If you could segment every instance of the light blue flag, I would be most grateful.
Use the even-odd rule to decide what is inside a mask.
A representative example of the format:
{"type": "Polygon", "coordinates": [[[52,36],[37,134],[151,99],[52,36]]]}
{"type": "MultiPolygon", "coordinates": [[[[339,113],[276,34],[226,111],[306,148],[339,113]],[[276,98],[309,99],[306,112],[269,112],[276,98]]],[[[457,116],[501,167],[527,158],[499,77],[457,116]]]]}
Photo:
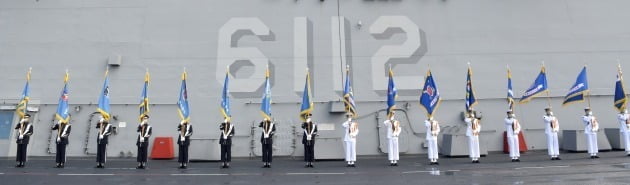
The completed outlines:
{"type": "Polygon", "coordinates": [[[521,99],[518,103],[526,103],[530,101],[531,99],[544,92],[547,92],[548,90],[547,80],[546,75],[546,70],[544,66],[543,66],[539,74],[535,80],[530,87],[526,90],[521,99]]]}
{"type": "Polygon", "coordinates": [[[345,109],[347,113],[351,114],[352,117],[355,118],[359,115],[357,115],[356,107],[353,95],[353,90],[352,85],[350,79],[349,70],[350,72],[349,66],[346,66],[346,76],[344,90],[344,101],[345,109]]]}
{"type": "Polygon", "coordinates": [[[388,90],[387,93],[387,114],[389,118],[393,113],[396,107],[397,89],[396,89],[393,76],[394,76],[391,66],[390,65],[389,72],[388,90]]]}
{"type": "Polygon", "coordinates": [[[269,120],[272,120],[271,115],[271,89],[269,80],[270,74],[269,70],[267,67],[265,74],[265,87],[262,98],[261,103],[261,115],[265,118],[269,120]]]}
{"type": "Polygon", "coordinates": [[[30,97],[30,86],[31,70],[29,67],[29,71],[27,73],[26,82],[21,96],[20,101],[16,107],[16,111],[17,113],[20,117],[20,119],[23,118],[27,111],[28,101],[29,103],[30,97]]]}
{"type": "Polygon", "coordinates": [[[565,98],[563,105],[567,105],[571,103],[578,102],[582,102],[584,99],[587,92],[588,94],[589,88],[588,84],[586,66],[584,66],[582,70],[578,76],[575,83],[570,89],[565,98]]]}
{"type": "Polygon", "coordinates": [[[472,110],[473,106],[477,104],[477,101],[475,96],[473,87],[472,82],[472,70],[470,66],[468,68],[466,84],[466,98],[465,107],[467,111],[468,111],[472,110]]]}
{"type": "Polygon", "coordinates": [[[98,106],[97,111],[102,115],[105,120],[109,120],[110,118],[110,95],[109,82],[108,69],[105,74],[105,79],[103,85],[102,90],[99,97],[98,106]]]}
{"type": "Polygon", "coordinates": [[[307,70],[306,78],[302,100],[299,118],[303,120],[301,121],[306,121],[307,116],[312,112],[314,107],[313,102],[311,98],[310,79],[310,74],[308,70],[307,68],[307,70]]]}
{"type": "Polygon", "coordinates": [[[229,84],[229,69],[227,69],[224,81],[222,93],[221,110],[220,110],[222,114],[224,117],[225,118],[229,120],[231,117],[230,109],[230,105],[229,88],[228,90],[229,84]]]}
{"type": "Polygon", "coordinates": [[[142,121],[143,117],[149,114],[149,105],[148,88],[150,81],[150,75],[148,69],[145,74],[145,76],[143,88],[141,95],[139,107],[139,120],[142,121]]]}
{"type": "Polygon", "coordinates": [[[620,64],[618,67],[618,72],[617,79],[615,85],[614,103],[614,107],[620,112],[626,109],[628,99],[624,89],[622,73],[620,64]]]}
{"type": "Polygon", "coordinates": [[[187,88],[186,81],[187,77],[187,73],[185,70],[182,74],[181,78],[182,80],[179,94],[179,98],[177,103],[178,107],[178,111],[180,118],[184,121],[188,122],[190,118],[190,112],[188,98],[187,88]]]}
{"type": "Polygon", "coordinates": [[[69,97],[69,92],[68,88],[69,74],[67,71],[64,78],[64,86],[60,94],[57,110],[55,116],[59,121],[63,122],[68,123],[70,119],[69,112],[69,101],[68,103],[69,97]]]}
{"type": "Polygon", "coordinates": [[[434,79],[430,70],[427,73],[425,82],[420,99],[420,102],[421,106],[425,108],[429,117],[433,116],[434,112],[439,106],[441,100],[437,85],[434,80],[434,79]]]}

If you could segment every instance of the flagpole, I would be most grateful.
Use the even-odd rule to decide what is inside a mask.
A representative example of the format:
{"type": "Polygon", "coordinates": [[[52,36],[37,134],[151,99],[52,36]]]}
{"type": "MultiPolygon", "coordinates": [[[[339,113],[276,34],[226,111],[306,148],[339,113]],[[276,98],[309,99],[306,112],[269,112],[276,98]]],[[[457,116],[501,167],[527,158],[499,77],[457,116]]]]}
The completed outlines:
{"type": "MultiPolygon", "coordinates": [[[[592,109],[591,104],[590,94],[590,90],[589,89],[586,93],[588,105],[588,107],[592,109]]],[[[586,63],[585,65],[585,69],[587,67],[586,63]]],[[[587,79],[586,79],[587,81],[589,80],[587,79]]]]}
{"type": "MultiPolygon", "coordinates": [[[[546,93],[548,104],[548,108],[551,108],[551,103],[550,90],[548,89],[547,88],[546,93]]],[[[547,70],[545,66],[545,62],[543,59],[542,64],[542,66],[545,71],[545,74],[547,74],[547,70]]]]}

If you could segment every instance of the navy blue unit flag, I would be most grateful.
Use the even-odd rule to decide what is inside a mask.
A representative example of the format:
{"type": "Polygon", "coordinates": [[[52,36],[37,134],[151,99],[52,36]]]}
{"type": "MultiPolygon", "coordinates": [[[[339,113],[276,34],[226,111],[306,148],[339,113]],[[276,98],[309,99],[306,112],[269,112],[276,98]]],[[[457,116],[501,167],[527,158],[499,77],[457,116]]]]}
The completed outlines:
{"type": "Polygon", "coordinates": [[[548,91],[548,87],[546,75],[546,70],[544,66],[543,66],[539,74],[536,78],[534,82],[532,84],[524,93],[519,103],[526,103],[530,101],[531,99],[535,97],[541,93],[546,92],[548,91]]]}
{"type": "Polygon", "coordinates": [[[614,103],[614,107],[620,112],[626,109],[628,99],[624,89],[622,73],[620,64],[618,67],[618,72],[617,79],[615,85],[614,103]]]}
{"type": "Polygon", "coordinates": [[[468,68],[466,84],[466,94],[465,101],[466,99],[465,106],[465,107],[467,111],[472,110],[473,106],[477,104],[477,102],[474,91],[472,83],[472,70],[470,66],[468,68]]]}
{"type": "Polygon", "coordinates": [[[394,75],[391,67],[390,65],[389,72],[388,90],[387,93],[387,113],[388,117],[390,117],[394,111],[394,110],[396,107],[397,89],[396,89],[393,77],[394,75]]]}
{"type": "Polygon", "coordinates": [[[585,95],[588,93],[589,89],[588,83],[587,76],[586,66],[585,65],[577,77],[576,81],[572,87],[571,87],[564,100],[563,105],[567,105],[571,103],[584,101],[585,95]]]}
{"type": "Polygon", "coordinates": [[[346,112],[352,115],[352,117],[356,118],[357,116],[356,106],[355,104],[352,85],[350,79],[350,75],[349,70],[350,72],[349,66],[346,66],[346,74],[344,90],[343,94],[344,100],[343,98],[346,112]]]}
{"type": "Polygon", "coordinates": [[[420,99],[420,102],[421,106],[425,108],[429,117],[433,116],[434,112],[439,106],[441,100],[437,85],[434,80],[433,76],[430,70],[427,73],[427,75],[420,99]]]}

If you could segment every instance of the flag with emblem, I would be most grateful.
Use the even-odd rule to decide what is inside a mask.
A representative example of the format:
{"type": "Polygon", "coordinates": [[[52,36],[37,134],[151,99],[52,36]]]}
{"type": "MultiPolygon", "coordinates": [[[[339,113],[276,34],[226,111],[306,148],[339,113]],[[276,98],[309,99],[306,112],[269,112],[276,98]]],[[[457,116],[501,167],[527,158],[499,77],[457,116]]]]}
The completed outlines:
{"type": "Polygon", "coordinates": [[[29,103],[30,97],[30,84],[31,72],[31,68],[29,68],[29,69],[26,76],[26,81],[20,100],[17,106],[16,107],[16,111],[20,118],[23,118],[27,111],[28,101],[29,103]]]}
{"type": "Polygon", "coordinates": [[[507,73],[507,94],[508,110],[513,111],[514,109],[514,105],[515,103],[513,90],[512,81],[512,77],[510,68],[508,66],[507,73]]]}
{"type": "Polygon", "coordinates": [[[475,96],[473,87],[472,82],[472,70],[469,63],[467,74],[466,87],[466,95],[465,100],[466,98],[465,107],[467,111],[468,111],[472,110],[473,106],[477,104],[477,101],[475,96]]]}
{"type": "Polygon", "coordinates": [[[391,66],[389,68],[389,78],[388,82],[387,99],[387,114],[389,118],[393,113],[396,107],[397,89],[396,89],[393,76],[394,76],[391,66]]]}
{"type": "Polygon", "coordinates": [[[64,78],[64,85],[61,92],[59,97],[57,110],[55,116],[57,120],[68,123],[70,119],[69,112],[69,102],[68,104],[69,96],[68,84],[69,78],[69,73],[66,71],[64,78]]]}
{"type": "Polygon", "coordinates": [[[544,66],[543,65],[540,72],[532,84],[524,93],[519,103],[526,103],[530,101],[531,99],[544,92],[547,92],[548,90],[547,80],[546,75],[546,70],[544,66]]]}
{"type": "Polygon", "coordinates": [[[617,79],[615,85],[614,103],[614,107],[619,111],[621,112],[622,111],[626,108],[628,99],[624,88],[623,81],[622,72],[620,64],[618,66],[618,72],[617,79]]]}
{"type": "Polygon", "coordinates": [[[230,105],[229,88],[228,90],[229,84],[229,75],[230,77],[229,70],[229,65],[228,68],[226,70],[223,87],[222,93],[221,108],[220,110],[222,114],[224,117],[225,118],[229,120],[231,117],[230,109],[230,105]]]}
{"type": "Polygon", "coordinates": [[[437,85],[434,80],[434,78],[430,70],[427,73],[425,83],[421,94],[420,101],[421,106],[427,111],[427,116],[432,117],[434,113],[434,112],[439,106],[441,100],[437,85]]]}
{"type": "Polygon", "coordinates": [[[344,89],[343,94],[343,98],[345,109],[347,113],[351,114],[352,117],[355,118],[359,115],[357,115],[356,107],[353,94],[353,90],[352,85],[350,79],[350,68],[348,64],[346,67],[346,75],[344,89]]]}
{"type": "Polygon", "coordinates": [[[313,102],[311,98],[310,77],[310,73],[307,67],[306,72],[306,79],[303,93],[301,107],[299,116],[302,121],[306,121],[307,116],[313,111],[314,106],[313,102]]]}
{"type": "Polygon", "coordinates": [[[186,81],[187,79],[187,73],[188,72],[184,71],[181,76],[181,85],[179,94],[179,98],[177,103],[178,107],[178,111],[180,118],[184,121],[189,121],[190,117],[190,113],[188,97],[186,81]]]}
{"type": "Polygon", "coordinates": [[[584,101],[585,97],[587,94],[589,90],[586,67],[585,65],[577,77],[576,81],[567,94],[564,99],[563,105],[567,105],[571,103],[584,101]]]}
{"type": "Polygon", "coordinates": [[[110,90],[109,83],[108,68],[105,73],[105,78],[101,92],[99,98],[97,111],[102,115],[105,120],[109,120],[110,118],[110,90]]]}
{"type": "Polygon", "coordinates": [[[271,120],[271,100],[272,102],[271,96],[270,77],[270,72],[268,66],[265,72],[265,86],[262,98],[261,99],[261,115],[265,118],[269,120],[271,120]]]}
{"type": "Polygon", "coordinates": [[[139,120],[142,121],[142,118],[149,113],[149,104],[148,89],[150,81],[150,75],[148,69],[145,74],[143,89],[141,94],[139,108],[139,120]]]}

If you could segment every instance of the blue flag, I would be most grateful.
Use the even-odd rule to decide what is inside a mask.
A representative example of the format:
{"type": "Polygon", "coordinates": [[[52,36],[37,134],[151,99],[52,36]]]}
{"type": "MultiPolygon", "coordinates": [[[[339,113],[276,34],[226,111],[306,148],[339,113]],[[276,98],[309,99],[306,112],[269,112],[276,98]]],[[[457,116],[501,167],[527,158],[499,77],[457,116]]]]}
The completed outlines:
{"type": "Polygon", "coordinates": [[[139,120],[141,121],[143,117],[149,113],[149,105],[148,88],[150,81],[150,75],[148,71],[148,69],[145,74],[145,76],[143,88],[141,95],[139,107],[139,120]]]}
{"type": "Polygon", "coordinates": [[[230,105],[229,88],[228,90],[229,84],[229,69],[227,69],[224,81],[222,93],[221,110],[221,112],[224,117],[225,118],[229,120],[231,117],[230,109],[230,105]]]}
{"type": "Polygon", "coordinates": [[[261,115],[265,118],[269,120],[271,120],[271,89],[269,80],[270,74],[268,67],[267,68],[265,74],[265,86],[263,94],[261,101],[261,115]]]}
{"type": "Polygon", "coordinates": [[[396,89],[393,76],[394,76],[391,66],[389,69],[389,79],[388,83],[387,100],[387,114],[389,118],[393,113],[396,107],[397,89],[396,89]]]}
{"type": "Polygon", "coordinates": [[[29,103],[30,97],[30,87],[31,69],[29,69],[28,73],[27,71],[26,83],[23,90],[20,100],[20,101],[16,107],[16,111],[20,118],[23,118],[27,111],[28,101],[29,103]]]}
{"type": "Polygon", "coordinates": [[[466,95],[465,100],[466,98],[465,107],[467,111],[472,110],[473,106],[477,104],[477,101],[475,96],[473,87],[472,82],[472,70],[470,66],[468,68],[466,84],[466,95]]]}
{"type": "Polygon", "coordinates": [[[312,112],[314,107],[313,102],[311,98],[310,79],[310,74],[308,70],[307,68],[307,70],[306,78],[302,100],[299,118],[303,120],[301,121],[306,121],[307,116],[312,112]]]}
{"type": "Polygon", "coordinates": [[[58,105],[55,117],[60,121],[67,123],[68,123],[70,119],[69,112],[69,105],[68,101],[69,97],[68,83],[69,79],[69,74],[67,71],[64,78],[64,86],[62,90],[59,98],[58,105]]]}
{"type": "Polygon", "coordinates": [[[513,111],[514,109],[514,103],[515,103],[513,90],[512,83],[512,77],[510,68],[508,66],[508,71],[507,75],[508,80],[507,85],[507,94],[508,110],[513,111]]]}
{"type": "Polygon", "coordinates": [[[189,121],[190,117],[189,118],[190,112],[188,98],[187,88],[186,81],[187,77],[187,73],[188,72],[184,71],[181,76],[182,81],[179,94],[179,98],[177,103],[178,107],[178,111],[180,118],[183,121],[189,121]]]}
{"type": "Polygon", "coordinates": [[[105,79],[103,85],[102,90],[99,97],[98,106],[97,111],[102,115],[105,120],[109,120],[110,118],[110,97],[109,82],[108,69],[105,74],[105,79]]]}
{"type": "Polygon", "coordinates": [[[539,74],[533,83],[524,93],[519,103],[526,103],[530,101],[531,99],[535,97],[541,93],[546,92],[548,91],[548,87],[547,83],[546,72],[545,68],[543,65],[539,74]]]}
{"type": "Polygon", "coordinates": [[[615,85],[614,103],[614,107],[619,111],[621,112],[622,111],[626,108],[628,99],[625,92],[622,75],[621,67],[619,64],[618,68],[618,72],[617,79],[615,85]]]}
{"type": "Polygon", "coordinates": [[[439,92],[436,84],[432,75],[430,69],[427,73],[427,75],[420,99],[420,102],[421,106],[425,108],[429,117],[432,117],[434,112],[439,106],[441,100],[439,92]]]}
{"type": "Polygon", "coordinates": [[[352,115],[353,118],[355,118],[359,115],[357,115],[356,107],[353,95],[353,89],[350,80],[349,70],[350,72],[349,66],[346,66],[346,75],[343,95],[344,99],[344,103],[346,112],[352,115]]]}
{"type": "Polygon", "coordinates": [[[587,74],[586,67],[585,65],[582,70],[578,76],[575,83],[570,89],[565,98],[563,105],[567,105],[570,103],[576,102],[580,102],[584,100],[586,94],[589,90],[587,78],[587,74]]]}

